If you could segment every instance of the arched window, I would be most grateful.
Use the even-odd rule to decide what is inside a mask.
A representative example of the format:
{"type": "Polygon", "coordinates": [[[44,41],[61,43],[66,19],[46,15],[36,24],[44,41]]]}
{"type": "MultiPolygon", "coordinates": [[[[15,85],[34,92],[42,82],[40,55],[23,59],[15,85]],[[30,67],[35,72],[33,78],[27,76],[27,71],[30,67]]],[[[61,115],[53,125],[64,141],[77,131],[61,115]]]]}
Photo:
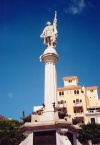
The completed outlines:
{"type": "Polygon", "coordinates": [[[93,90],[90,90],[90,92],[93,92],[93,90]]]}
{"type": "Polygon", "coordinates": [[[76,90],[74,90],[74,94],[76,94],[76,90]]]}
{"type": "Polygon", "coordinates": [[[64,95],[64,92],[62,92],[62,95],[64,95]]]}
{"type": "Polygon", "coordinates": [[[73,103],[75,103],[75,100],[73,100],[73,103]]]}
{"type": "Polygon", "coordinates": [[[61,100],[61,104],[63,104],[63,100],[61,100]]]}
{"type": "Polygon", "coordinates": [[[82,102],[81,98],[80,101],[81,102],[82,102]]]}
{"type": "Polygon", "coordinates": [[[60,97],[61,96],[61,92],[59,92],[60,97]]]}
{"type": "Polygon", "coordinates": [[[76,102],[79,102],[79,99],[76,99],[76,102]]]}
{"type": "Polygon", "coordinates": [[[77,90],[77,94],[79,94],[79,90],[77,90]]]}
{"type": "Polygon", "coordinates": [[[82,91],[81,89],[81,93],[84,93],[83,89],[82,91]]]}

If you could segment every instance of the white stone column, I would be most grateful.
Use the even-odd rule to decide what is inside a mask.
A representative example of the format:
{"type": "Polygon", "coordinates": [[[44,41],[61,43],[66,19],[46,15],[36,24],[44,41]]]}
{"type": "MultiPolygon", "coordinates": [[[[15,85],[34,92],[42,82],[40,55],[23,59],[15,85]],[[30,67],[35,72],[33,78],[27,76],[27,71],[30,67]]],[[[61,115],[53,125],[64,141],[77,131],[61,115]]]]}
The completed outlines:
{"type": "Polygon", "coordinates": [[[55,106],[57,106],[57,81],[56,77],[57,79],[56,72],[56,63],[58,59],[58,55],[55,49],[51,47],[50,47],[46,49],[41,57],[41,60],[44,62],[45,66],[45,84],[44,97],[45,111],[52,112],[54,113],[53,103],[55,102],[55,106]]]}

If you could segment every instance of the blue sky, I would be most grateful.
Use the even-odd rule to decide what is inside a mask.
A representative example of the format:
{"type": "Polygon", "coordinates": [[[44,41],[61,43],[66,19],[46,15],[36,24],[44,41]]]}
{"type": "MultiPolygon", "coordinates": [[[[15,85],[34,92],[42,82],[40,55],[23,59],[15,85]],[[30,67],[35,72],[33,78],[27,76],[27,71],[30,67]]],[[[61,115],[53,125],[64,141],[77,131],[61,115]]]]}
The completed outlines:
{"type": "Polygon", "coordinates": [[[22,111],[25,111],[25,114],[28,115],[33,111],[33,106],[42,105],[44,96],[44,64],[39,62],[39,57],[44,51],[46,47],[43,44],[43,39],[40,39],[40,36],[47,21],[53,21],[55,9],[58,13],[57,17],[58,21],[58,36],[57,47],[56,49],[59,55],[59,60],[56,67],[57,69],[57,86],[62,88],[63,84],[62,78],[65,76],[69,76],[74,75],[78,76],[79,81],[79,85],[83,86],[93,86],[97,85],[99,88],[98,92],[100,97],[100,0],[48,0],[44,1],[36,0],[0,0],[0,114],[6,117],[15,119],[19,120],[22,115],[22,111]]]}

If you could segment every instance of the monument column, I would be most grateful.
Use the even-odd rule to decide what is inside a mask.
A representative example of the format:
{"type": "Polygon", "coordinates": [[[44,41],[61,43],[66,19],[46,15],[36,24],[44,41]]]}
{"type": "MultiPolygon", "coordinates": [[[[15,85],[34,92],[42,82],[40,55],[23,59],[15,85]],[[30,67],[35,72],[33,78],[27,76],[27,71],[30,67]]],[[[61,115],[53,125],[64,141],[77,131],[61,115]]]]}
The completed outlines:
{"type": "Polygon", "coordinates": [[[45,109],[48,111],[52,111],[54,110],[53,105],[54,102],[56,107],[57,105],[57,82],[56,77],[57,79],[56,72],[56,63],[58,59],[58,54],[57,54],[55,49],[51,47],[49,47],[43,52],[45,53],[41,56],[41,60],[44,61],[45,65],[45,90],[44,97],[45,109]]]}
{"type": "Polygon", "coordinates": [[[57,17],[57,12],[55,12],[55,16],[54,19],[53,24],[52,26],[50,22],[47,22],[46,26],[43,31],[41,35],[39,36],[42,38],[44,38],[44,43],[47,47],[44,52],[43,55],[40,56],[41,61],[43,61],[45,65],[45,83],[44,100],[45,108],[43,114],[43,115],[47,117],[44,118],[51,120],[54,120],[55,116],[54,113],[54,109],[53,104],[54,104],[56,108],[57,106],[57,88],[56,71],[56,63],[58,59],[58,55],[55,48],[56,46],[56,42],[58,34],[57,31],[57,22],[56,15],[57,17]]]}

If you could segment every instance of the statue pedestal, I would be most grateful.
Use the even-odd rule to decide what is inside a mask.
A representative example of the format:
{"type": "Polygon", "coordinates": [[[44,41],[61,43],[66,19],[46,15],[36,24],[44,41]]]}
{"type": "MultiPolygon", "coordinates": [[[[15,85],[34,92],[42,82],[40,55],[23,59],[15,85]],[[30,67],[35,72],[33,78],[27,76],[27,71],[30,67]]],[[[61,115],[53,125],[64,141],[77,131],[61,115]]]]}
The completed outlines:
{"type": "Polygon", "coordinates": [[[75,126],[71,125],[71,122],[66,121],[63,119],[59,119],[56,121],[48,121],[50,120],[46,121],[34,122],[29,122],[25,123],[22,127],[23,130],[25,130],[25,133],[27,137],[20,145],[38,145],[36,144],[40,145],[42,144],[51,145],[67,145],[65,144],[72,145],[70,144],[76,145],[80,145],[76,142],[77,138],[76,139],[77,135],[76,132],[77,134],[77,132],[80,128],[77,126],[75,126]],[[69,131],[68,132],[67,136],[65,136],[65,130],[69,131]],[[69,139],[68,137],[70,137],[70,141],[69,139]],[[75,139],[75,143],[74,141],[75,139]]]}
{"type": "Polygon", "coordinates": [[[49,110],[45,110],[41,116],[40,119],[41,122],[46,121],[54,121],[58,120],[58,112],[50,111],[51,110],[47,111],[49,110]]]}

